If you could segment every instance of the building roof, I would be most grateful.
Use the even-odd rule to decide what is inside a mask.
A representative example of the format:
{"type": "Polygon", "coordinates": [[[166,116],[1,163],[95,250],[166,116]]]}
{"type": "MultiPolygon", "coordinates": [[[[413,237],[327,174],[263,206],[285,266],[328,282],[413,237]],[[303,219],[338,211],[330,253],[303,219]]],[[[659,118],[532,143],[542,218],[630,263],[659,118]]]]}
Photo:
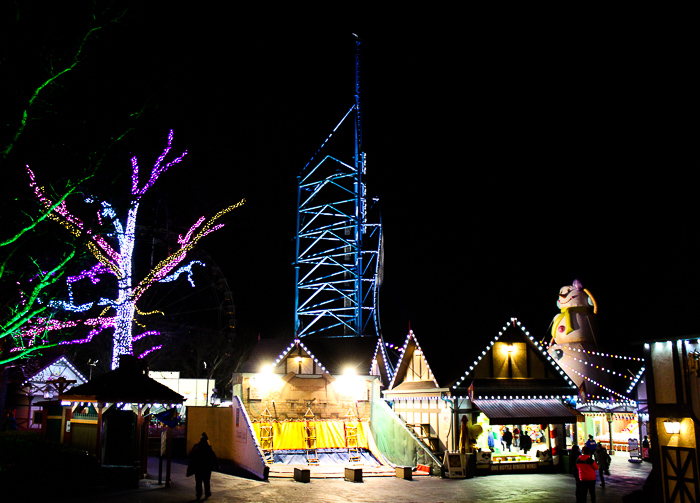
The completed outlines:
{"type": "Polygon", "coordinates": [[[241,373],[258,373],[264,364],[278,364],[298,346],[318,362],[324,372],[334,375],[343,374],[347,368],[353,368],[358,375],[370,375],[372,363],[378,348],[378,337],[374,336],[369,337],[306,337],[299,339],[276,339],[260,340],[254,348],[249,359],[241,368],[241,373]]]}
{"type": "Polygon", "coordinates": [[[550,379],[523,379],[513,378],[511,379],[475,379],[471,381],[473,385],[474,393],[474,398],[481,396],[484,398],[489,397],[498,397],[502,398],[511,397],[529,397],[533,398],[542,397],[569,395],[575,394],[576,390],[558,379],[559,385],[550,379]]]}
{"type": "Polygon", "coordinates": [[[572,423],[576,422],[577,414],[568,408],[556,399],[510,400],[492,400],[474,400],[474,404],[488,417],[491,424],[550,424],[572,423]]]}
{"type": "Polygon", "coordinates": [[[374,336],[364,337],[303,337],[299,343],[306,347],[325,367],[328,373],[334,375],[343,374],[347,368],[353,368],[357,375],[370,375],[372,363],[377,347],[378,337],[374,336]]]}
{"type": "Polygon", "coordinates": [[[63,400],[78,401],[94,401],[102,403],[180,403],[184,402],[184,397],[162,384],[148,377],[145,365],[139,360],[134,357],[121,356],[120,361],[120,367],[95,378],[84,384],[75,387],[58,398],[63,400]]]}
{"type": "Polygon", "coordinates": [[[373,358],[373,362],[376,361],[379,372],[381,382],[384,387],[388,387],[393,377],[395,371],[397,358],[392,358],[392,354],[388,350],[390,345],[385,343],[382,337],[378,337],[373,358]]]}
{"type": "Polygon", "coordinates": [[[65,355],[58,355],[42,361],[39,368],[34,368],[31,374],[25,380],[23,384],[30,382],[39,381],[44,382],[52,378],[57,374],[65,376],[67,373],[71,378],[74,377],[81,383],[87,382],[87,378],[72,364],[65,355]]]}
{"type": "Polygon", "coordinates": [[[402,349],[400,358],[398,361],[394,375],[387,389],[392,390],[397,388],[403,384],[409,368],[410,363],[416,351],[420,351],[422,357],[426,364],[429,375],[432,375],[432,379],[430,382],[426,381],[416,381],[425,384],[419,385],[426,389],[436,389],[441,388],[441,384],[436,375],[436,370],[430,366],[430,361],[427,356],[425,350],[419,342],[417,337],[412,330],[409,330],[402,349]]]}
{"type": "Polygon", "coordinates": [[[554,396],[563,394],[572,395],[578,391],[577,387],[563,370],[538,342],[534,338],[517,318],[511,318],[502,329],[484,349],[477,348],[473,361],[462,375],[451,386],[453,394],[466,394],[468,389],[472,387],[471,393],[476,397],[479,393],[492,395],[497,389],[502,395],[533,396],[545,395],[554,396]],[[540,378],[504,378],[496,376],[492,367],[491,362],[494,357],[492,353],[497,342],[509,344],[516,343],[524,343],[527,353],[526,358],[540,361],[546,374],[540,378]]]}

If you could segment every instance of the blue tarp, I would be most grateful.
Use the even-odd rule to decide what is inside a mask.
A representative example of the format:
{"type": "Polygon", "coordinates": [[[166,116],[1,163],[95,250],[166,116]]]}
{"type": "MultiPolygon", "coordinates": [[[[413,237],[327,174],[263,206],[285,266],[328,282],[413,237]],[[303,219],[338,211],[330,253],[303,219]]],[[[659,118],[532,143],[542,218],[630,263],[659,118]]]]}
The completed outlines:
{"type": "MultiPolygon", "coordinates": [[[[329,465],[346,464],[350,463],[349,458],[349,453],[347,449],[317,449],[316,452],[320,465],[329,465]]],[[[307,459],[307,450],[275,450],[273,453],[273,462],[288,465],[308,464],[307,459]]],[[[380,464],[368,450],[364,449],[359,449],[361,458],[360,463],[372,466],[380,466],[380,464]]]]}

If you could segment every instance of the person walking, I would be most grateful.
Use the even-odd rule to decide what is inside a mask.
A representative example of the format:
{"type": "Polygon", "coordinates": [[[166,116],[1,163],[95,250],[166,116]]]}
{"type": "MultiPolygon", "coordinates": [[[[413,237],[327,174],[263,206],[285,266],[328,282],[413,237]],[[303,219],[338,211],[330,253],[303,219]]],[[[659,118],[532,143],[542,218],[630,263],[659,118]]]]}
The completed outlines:
{"type": "Polygon", "coordinates": [[[606,449],[604,445],[598,443],[594,456],[595,460],[599,467],[599,474],[601,483],[601,487],[605,487],[605,479],[604,475],[610,475],[609,468],[611,458],[606,449]]]}
{"type": "Polygon", "coordinates": [[[519,448],[520,433],[520,429],[516,426],[513,431],[513,443],[514,447],[519,448]]]}
{"type": "Polygon", "coordinates": [[[200,500],[204,492],[205,499],[211,497],[211,489],[210,485],[211,473],[213,469],[219,469],[218,462],[215,454],[208,441],[208,437],[206,433],[202,433],[199,443],[195,444],[189,454],[189,462],[187,470],[187,476],[195,475],[196,489],[196,499],[200,500]]]}
{"type": "Polygon", "coordinates": [[[577,444],[572,446],[570,453],[570,470],[577,482],[577,486],[580,479],[579,476],[579,471],[576,463],[581,454],[581,450],[577,444]]]}
{"type": "Polygon", "coordinates": [[[583,452],[579,457],[576,463],[579,471],[579,476],[580,480],[576,492],[576,503],[585,503],[587,498],[587,493],[589,493],[591,497],[591,503],[595,503],[596,500],[595,493],[596,473],[599,468],[591,454],[590,449],[584,445],[583,452]]]}
{"type": "Polygon", "coordinates": [[[502,440],[505,445],[505,446],[510,453],[511,451],[511,446],[513,439],[513,435],[509,430],[507,426],[502,436],[502,440]]]}
{"type": "Polygon", "coordinates": [[[586,448],[587,446],[591,452],[592,453],[594,453],[597,447],[597,444],[593,436],[594,435],[589,435],[587,440],[585,444],[586,448]]]}

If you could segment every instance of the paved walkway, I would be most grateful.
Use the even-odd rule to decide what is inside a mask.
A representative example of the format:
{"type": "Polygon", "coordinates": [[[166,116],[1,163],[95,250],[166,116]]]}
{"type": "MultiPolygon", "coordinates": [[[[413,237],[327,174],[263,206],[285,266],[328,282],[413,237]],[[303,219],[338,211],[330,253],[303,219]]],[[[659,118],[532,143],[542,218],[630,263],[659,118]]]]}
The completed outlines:
{"type": "MultiPolygon", "coordinates": [[[[365,478],[362,483],[347,482],[341,479],[314,479],[309,483],[299,483],[289,479],[271,479],[268,483],[215,472],[212,476],[212,496],[207,502],[281,503],[346,502],[436,503],[441,502],[534,502],[538,503],[561,502],[574,502],[575,482],[572,476],[561,474],[532,474],[483,476],[470,479],[443,479],[436,477],[420,477],[410,481],[386,477],[365,478]]],[[[166,488],[157,485],[158,466],[156,458],[149,458],[149,473],[155,480],[143,479],[139,489],[100,494],[83,494],[74,501],[136,502],[145,503],[184,502],[194,501],[194,477],[187,478],[185,464],[172,463],[172,487],[166,488]]],[[[651,468],[651,463],[632,464],[628,462],[628,457],[621,453],[613,457],[610,477],[606,477],[606,488],[597,487],[597,503],[621,502],[622,498],[641,488],[651,468]]]]}

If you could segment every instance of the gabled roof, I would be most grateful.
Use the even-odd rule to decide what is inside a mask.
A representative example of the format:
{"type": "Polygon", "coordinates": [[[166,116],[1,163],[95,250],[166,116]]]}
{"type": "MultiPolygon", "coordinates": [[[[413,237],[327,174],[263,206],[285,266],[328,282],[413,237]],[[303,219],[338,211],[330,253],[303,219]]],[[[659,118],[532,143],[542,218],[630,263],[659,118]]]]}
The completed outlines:
{"type": "MultiPolygon", "coordinates": [[[[407,391],[416,391],[416,385],[409,385],[403,382],[405,378],[412,358],[416,350],[420,351],[426,364],[426,367],[432,376],[432,382],[423,386],[426,389],[440,389],[440,385],[435,374],[429,364],[427,356],[425,352],[418,342],[417,338],[413,331],[409,330],[405,340],[404,345],[401,351],[401,356],[397,364],[395,372],[387,390],[396,390],[402,387],[407,391]]],[[[418,381],[420,382],[427,383],[427,381],[418,381]]]]}
{"type": "Polygon", "coordinates": [[[372,366],[376,362],[379,371],[381,383],[387,388],[394,374],[394,367],[387,351],[387,345],[380,336],[377,341],[377,342],[372,360],[372,366]]]}
{"type": "Polygon", "coordinates": [[[343,374],[347,368],[353,368],[357,375],[370,375],[372,363],[379,338],[375,336],[367,336],[365,337],[305,337],[300,340],[300,345],[308,352],[312,353],[325,368],[326,372],[333,375],[343,374]]]}
{"type": "Polygon", "coordinates": [[[451,387],[454,394],[465,393],[470,385],[474,386],[474,392],[475,398],[478,390],[493,396],[550,396],[563,394],[568,395],[575,394],[578,388],[558,364],[534,338],[517,318],[511,318],[502,329],[475,358],[473,362],[465,372],[451,387]],[[484,377],[484,367],[488,366],[489,358],[497,341],[505,343],[524,343],[528,353],[527,358],[533,357],[540,360],[549,374],[545,378],[511,378],[507,379],[490,376],[484,377]],[[476,379],[477,369],[482,369],[478,372],[482,376],[476,379]]]}
{"type": "Polygon", "coordinates": [[[86,383],[88,379],[67,359],[65,355],[58,356],[55,356],[49,360],[43,363],[41,368],[35,371],[24,381],[23,386],[30,382],[45,382],[57,373],[62,376],[67,377],[63,374],[69,373],[69,377],[76,377],[80,384],[86,383]]]}
{"type": "Polygon", "coordinates": [[[99,376],[84,384],[75,387],[59,397],[63,400],[80,401],[94,401],[102,403],[182,403],[185,398],[166,386],[148,377],[145,367],[141,362],[134,357],[121,356],[120,361],[120,366],[116,369],[99,376]]]}
{"type": "Polygon", "coordinates": [[[378,337],[306,337],[299,339],[282,339],[260,340],[253,350],[249,359],[243,366],[241,372],[246,373],[259,373],[263,365],[268,364],[276,366],[286,358],[298,347],[312,358],[323,372],[334,375],[342,374],[349,367],[354,369],[357,375],[370,375],[371,368],[373,359],[378,346],[378,337]]]}

